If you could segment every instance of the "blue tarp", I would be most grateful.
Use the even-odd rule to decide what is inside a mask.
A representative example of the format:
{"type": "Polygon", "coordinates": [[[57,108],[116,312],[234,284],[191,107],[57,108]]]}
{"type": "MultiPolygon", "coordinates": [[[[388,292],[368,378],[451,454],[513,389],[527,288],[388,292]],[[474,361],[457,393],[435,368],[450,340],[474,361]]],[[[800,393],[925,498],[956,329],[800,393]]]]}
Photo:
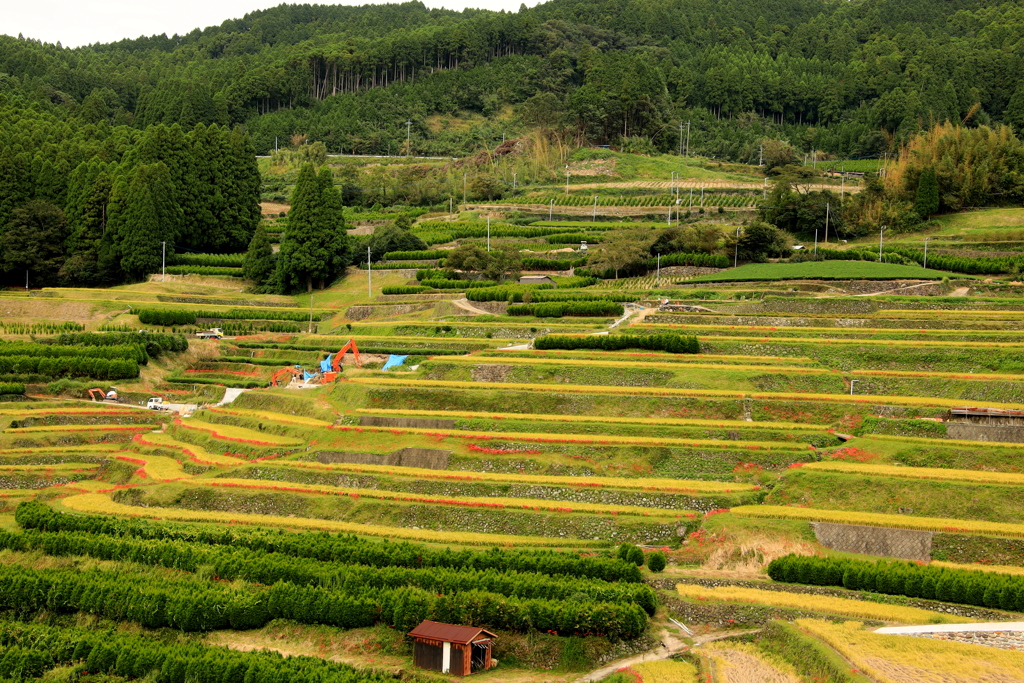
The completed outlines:
{"type": "Polygon", "coordinates": [[[320,362],[320,366],[321,372],[328,372],[332,371],[331,363],[333,354],[328,354],[325,360],[320,362]]]}
{"type": "Polygon", "coordinates": [[[391,368],[401,366],[405,361],[408,357],[408,355],[402,356],[390,355],[388,360],[383,367],[382,370],[387,370],[391,368]]]}
{"type": "Polygon", "coordinates": [[[307,382],[311,379],[316,376],[316,373],[311,373],[307,371],[303,371],[304,379],[305,382],[307,382]]]}

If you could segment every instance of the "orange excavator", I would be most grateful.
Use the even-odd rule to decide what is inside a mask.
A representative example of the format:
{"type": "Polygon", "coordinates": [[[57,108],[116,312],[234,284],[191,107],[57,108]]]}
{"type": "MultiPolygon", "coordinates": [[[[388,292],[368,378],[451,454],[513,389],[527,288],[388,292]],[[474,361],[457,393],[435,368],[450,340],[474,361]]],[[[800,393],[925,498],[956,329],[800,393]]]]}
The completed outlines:
{"type": "Polygon", "coordinates": [[[302,377],[303,375],[302,370],[297,367],[284,367],[274,373],[271,377],[271,385],[275,387],[279,385],[281,379],[288,375],[288,383],[290,383],[291,379],[297,377],[302,377]]]}
{"type": "Polygon", "coordinates": [[[88,390],[87,393],[91,400],[95,401],[118,402],[118,395],[115,387],[110,387],[110,390],[106,392],[100,388],[96,388],[88,390]]]}
{"type": "Polygon", "coordinates": [[[345,353],[351,351],[355,362],[356,367],[361,367],[362,363],[358,348],[354,339],[350,339],[334,356],[332,361],[329,357],[320,364],[324,369],[329,360],[331,371],[325,371],[323,375],[323,383],[327,383],[335,381],[341,370],[342,359],[345,353]]]}

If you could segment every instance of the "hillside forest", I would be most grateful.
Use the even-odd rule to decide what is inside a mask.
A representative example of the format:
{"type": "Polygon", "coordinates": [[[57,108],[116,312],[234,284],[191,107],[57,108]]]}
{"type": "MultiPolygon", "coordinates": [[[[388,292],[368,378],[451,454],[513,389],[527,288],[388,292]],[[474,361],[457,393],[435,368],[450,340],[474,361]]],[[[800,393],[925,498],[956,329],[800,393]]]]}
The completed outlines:
{"type": "MultiPolygon", "coordinates": [[[[557,182],[558,169],[575,151],[596,144],[641,154],[691,154],[738,163],[757,163],[768,157],[765,172],[813,156],[816,160],[890,157],[922,144],[929,149],[845,205],[834,199],[800,191],[801,177],[782,174],[759,216],[785,230],[807,232],[825,204],[839,209],[836,230],[861,235],[882,221],[897,230],[912,229],[919,216],[966,207],[1017,201],[1023,192],[1021,144],[1013,132],[1024,124],[1021,3],[950,0],[554,0],[515,12],[430,10],[418,2],[364,7],[284,5],[183,35],[161,35],[71,49],[25,37],[0,36],[0,263],[7,284],[101,286],[145,278],[175,252],[239,253],[250,246],[259,222],[260,175],[255,159],[297,139],[316,143],[320,152],[464,157],[500,147],[503,140],[525,140],[549,150],[546,163],[519,178],[523,184],[557,182]],[[938,187],[938,200],[916,198],[922,175],[938,187]]],[[[471,158],[460,174],[449,170],[446,182],[414,197],[392,195],[390,202],[444,205],[455,192],[450,177],[477,173],[471,158]]],[[[390,201],[358,190],[339,192],[343,203],[390,201]]],[[[277,278],[281,288],[309,286],[309,276],[277,278]]],[[[317,280],[344,267],[333,263],[317,280]]]]}

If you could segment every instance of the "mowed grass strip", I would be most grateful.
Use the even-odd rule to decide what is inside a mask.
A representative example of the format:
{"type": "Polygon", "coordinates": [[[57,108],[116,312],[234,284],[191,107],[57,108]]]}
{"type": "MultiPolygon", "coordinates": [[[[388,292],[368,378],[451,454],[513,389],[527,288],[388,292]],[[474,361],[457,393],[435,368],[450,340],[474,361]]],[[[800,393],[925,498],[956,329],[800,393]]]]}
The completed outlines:
{"type": "Polygon", "coordinates": [[[807,357],[793,357],[714,354],[678,354],[622,351],[572,350],[561,351],[553,350],[509,350],[497,349],[472,353],[473,357],[488,357],[505,358],[520,357],[559,359],[624,359],[635,362],[646,362],[669,363],[684,365],[705,363],[709,361],[723,363],[744,363],[762,365],[783,365],[787,366],[816,364],[817,360],[807,357]]]}
{"type": "Polygon", "coordinates": [[[194,444],[181,442],[175,439],[171,435],[164,433],[150,433],[137,435],[132,443],[141,447],[166,448],[180,451],[192,461],[201,465],[224,466],[234,466],[246,464],[247,461],[242,459],[209,452],[200,446],[194,444]]]}
{"type": "MultiPolygon", "coordinates": [[[[499,383],[372,377],[355,377],[343,381],[372,386],[383,386],[462,389],[468,390],[497,389],[512,391],[535,391],[547,393],[572,393],[613,395],[674,396],[772,400],[794,400],[820,402],[880,405],[935,406],[943,407],[964,405],[964,400],[922,397],[874,395],[825,394],[790,392],[751,392],[723,390],[646,387],[625,387],[594,385],[499,383]]],[[[985,401],[970,401],[973,406],[1024,409],[1024,405],[985,401]]]]}
{"type": "Polygon", "coordinates": [[[808,463],[802,466],[802,470],[822,471],[912,479],[1003,485],[1024,485],[1024,474],[970,470],[864,464],[839,461],[821,461],[808,463]]]}
{"type": "Polygon", "coordinates": [[[121,415],[138,413],[142,412],[139,408],[118,407],[105,405],[101,407],[92,408],[84,407],[52,407],[36,409],[0,409],[0,416],[19,416],[27,418],[56,415],[121,415]]]}
{"type": "Polygon", "coordinates": [[[204,432],[216,439],[262,446],[298,447],[304,444],[303,440],[298,438],[265,433],[231,425],[207,423],[193,419],[187,422],[177,418],[174,422],[176,426],[189,430],[204,432]]]}
{"type": "MultiPolygon", "coordinates": [[[[458,363],[479,365],[488,364],[537,365],[549,365],[580,367],[605,367],[680,370],[679,363],[673,363],[652,361],[648,362],[629,360],[598,360],[563,358],[558,359],[536,358],[528,356],[487,357],[474,355],[472,356],[432,356],[430,360],[445,363],[458,363]]],[[[767,367],[760,365],[720,364],[705,362],[686,367],[687,370],[712,370],[765,372],[767,367]]],[[[839,374],[836,370],[823,368],[785,367],[785,372],[791,374],[819,375],[824,374],[839,374]]]]}
{"type": "MultiPolygon", "coordinates": [[[[958,446],[978,449],[983,442],[985,450],[994,448],[1024,450],[1024,444],[1009,442],[988,441],[984,442],[965,440],[922,437],[875,434],[866,434],[856,438],[860,440],[879,441],[886,441],[948,447],[953,446],[958,446]]],[[[1019,410],[1019,404],[1001,404],[1005,407],[1012,407],[1019,410]]],[[[952,401],[953,405],[961,406],[969,402],[959,401],[952,401]]],[[[971,401],[970,405],[983,405],[982,403],[971,401]]],[[[999,407],[998,403],[993,407],[999,407]]]]}
{"type": "MultiPolygon", "coordinates": [[[[1002,330],[912,329],[908,328],[822,327],[780,325],[776,326],[752,325],[725,325],[674,323],[645,323],[634,324],[630,329],[687,332],[698,334],[702,331],[741,332],[748,332],[752,334],[765,333],[798,333],[803,332],[819,334],[835,334],[841,338],[845,335],[870,335],[881,334],[932,337],[967,335],[980,337],[993,336],[1007,336],[1011,331],[1002,330]]],[[[721,341],[727,341],[733,335],[720,335],[726,337],[721,341]]],[[[785,314],[772,313],[773,316],[785,316],[785,314]]]]}
{"type": "Polygon", "coordinates": [[[676,588],[679,595],[692,600],[722,603],[733,603],[759,605],[839,615],[849,617],[910,624],[952,623],[973,622],[977,620],[916,608],[884,604],[867,601],[809,594],[802,594],[728,586],[709,588],[696,585],[678,584],[676,588]]]}
{"type": "Polygon", "coordinates": [[[480,441],[496,440],[535,443],[570,444],[623,445],[655,445],[709,448],[790,451],[790,452],[814,450],[814,447],[804,443],[788,442],[768,442],[758,441],[682,439],[653,437],[632,437],[605,435],[568,435],[560,436],[547,433],[466,431],[453,429],[398,427],[337,426],[330,429],[344,431],[356,431],[385,432],[395,434],[420,434],[433,437],[446,437],[480,441]]]}
{"type": "Polygon", "coordinates": [[[219,478],[214,480],[197,480],[196,483],[207,486],[279,491],[292,493],[342,496],[358,499],[364,498],[418,504],[528,510],[544,512],[577,513],[604,515],[625,515],[651,517],[696,517],[698,513],[694,511],[619,505],[613,505],[519,498],[477,497],[444,497],[374,489],[359,489],[310,484],[286,483],[249,479],[219,478]]]}
{"type": "MultiPolygon", "coordinates": [[[[530,536],[520,536],[465,532],[443,532],[421,529],[391,527],[308,518],[244,513],[178,509],[158,507],[137,507],[114,502],[107,493],[86,493],[67,497],[59,502],[64,508],[76,512],[162,520],[192,522],[212,522],[231,525],[269,526],[305,530],[326,531],[396,539],[483,546],[519,546],[538,547],[567,546],[567,539],[530,536]]],[[[574,547],[606,546],[607,542],[579,540],[569,542],[574,547]]]]}
{"type": "Polygon", "coordinates": [[[952,533],[1018,538],[1024,538],[1024,524],[1018,524],[930,517],[918,517],[877,513],[765,505],[746,505],[732,508],[731,512],[740,517],[755,518],[802,520],[813,522],[822,522],[952,533]]]}
{"type": "Polygon", "coordinates": [[[8,428],[2,431],[6,433],[37,433],[60,432],[106,432],[129,431],[150,431],[159,429],[160,425],[154,424],[122,425],[112,424],[102,424],[98,425],[50,425],[15,428],[8,428]]]}
{"type": "Polygon", "coordinates": [[[220,414],[279,423],[283,424],[313,427],[329,427],[334,423],[319,419],[296,415],[291,415],[267,411],[232,408],[219,408],[212,407],[205,409],[212,413],[220,414]]]}
{"type": "Polygon", "coordinates": [[[875,370],[862,370],[851,370],[847,373],[856,376],[911,378],[936,379],[950,379],[976,381],[1011,381],[1018,382],[1022,380],[1024,376],[1017,374],[971,373],[964,373],[921,371],[875,370]]]}
{"type": "Polygon", "coordinates": [[[696,480],[684,480],[649,478],[601,477],[577,477],[438,470],[409,467],[344,463],[334,463],[328,464],[303,461],[278,461],[262,465],[272,467],[312,469],[388,475],[421,479],[480,482],[491,482],[513,484],[532,484],[588,488],[604,488],[701,495],[741,493],[759,490],[757,485],[696,480]]]}
{"type": "Polygon", "coordinates": [[[70,453],[111,454],[121,452],[120,446],[124,444],[84,444],[86,445],[63,446],[53,446],[26,448],[0,449],[0,456],[16,456],[25,455],[29,456],[44,455],[65,455],[70,453]]]}
{"type": "Polygon", "coordinates": [[[378,415],[396,415],[418,417],[456,418],[561,422],[586,422],[620,424],[717,427],[778,429],[827,432],[829,426],[784,422],[752,422],[740,420],[688,419],[682,418],[639,418],[531,413],[489,413],[436,410],[374,409],[358,408],[354,412],[378,415]]]}

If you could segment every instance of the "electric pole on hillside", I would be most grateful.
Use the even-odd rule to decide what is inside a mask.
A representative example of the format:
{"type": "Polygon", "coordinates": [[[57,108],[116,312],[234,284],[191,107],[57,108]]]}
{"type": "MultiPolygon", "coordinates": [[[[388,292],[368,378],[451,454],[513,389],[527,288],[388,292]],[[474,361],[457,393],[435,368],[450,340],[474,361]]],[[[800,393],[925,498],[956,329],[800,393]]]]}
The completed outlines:
{"type": "Polygon", "coordinates": [[[407,156],[412,157],[411,151],[412,153],[411,146],[411,120],[407,120],[406,124],[407,126],[407,156]]]}
{"type": "Polygon", "coordinates": [[[164,240],[162,243],[162,282],[166,281],[166,243],[164,240]]]}
{"type": "Polygon", "coordinates": [[[759,155],[759,167],[763,167],[764,163],[763,162],[763,142],[760,146],[759,155]]]}
{"type": "Polygon", "coordinates": [[[367,260],[368,282],[368,296],[372,297],[372,273],[371,252],[371,248],[367,245],[367,260]]]}
{"type": "Polygon", "coordinates": [[[688,120],[685,125],[687,130],[686,135],[685,156],[688,157],[689,144],[690,130],[690,123],[688,120]]]}

